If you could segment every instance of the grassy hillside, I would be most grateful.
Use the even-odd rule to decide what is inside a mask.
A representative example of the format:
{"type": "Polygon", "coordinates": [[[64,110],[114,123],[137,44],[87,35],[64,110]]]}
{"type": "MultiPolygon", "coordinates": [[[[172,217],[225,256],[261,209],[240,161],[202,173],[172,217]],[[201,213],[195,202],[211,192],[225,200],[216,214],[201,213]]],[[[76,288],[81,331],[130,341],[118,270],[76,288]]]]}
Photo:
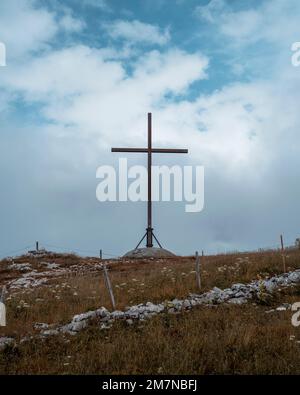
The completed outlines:
{"type": "MultiPolygon", "coordinates": [[[[39,331],[33,327],[38,323],[46,323],[54,326],[68,322],[76,314],[104,306],[110,309],[110,302],[105,288],[99,259],[83,258],[72,255],[47,254],[41,257],[25,256],[0,262],[0,286],[7,283],[9,290],[7,305],[7,327],[0,329],[0,336],[8,336],[16,338],[16,345],[12,345],[0,352],[0,373],[62,374],[67,373],[119,374],[146,373],[195,373],[204,374],[227,373],[253,373],[283,374],[300,373],[300,331],[291,325],[291,310],[277,311],[276,307],[284,303],[300,302],[300,287],[295,287],[281,290],[266,300],[239,306],[230,305],[202,306],[178,315],[162,315],[145,322],[140,322],[130,326],[124,322],[117,322],[109,329],[100,330],[99,324],[95,321],[86,329],[75,336],[61,335],[42,339],[37,336],[39,331]],[[27,289],[22,285],[24,279],[33,278],[27,289]],[[34,280],[44,280],[37,284],[34,280]]],[[[195,276],[195,264],[193,256],[184,258],[136,261],[130,260],[107,261],[118,309],[147,301],[156,302],[186,297],[190,293],[197,292],[195,276]]],[[[228,254],[204,257],[201,263],[202,293],[215,287],[224,288],[234,283],[246,283],[258,278],[269,277],[283,272],[282,258],[278,251],[228,254]]],[[[300,269],[300,250],[290,250],[287,255],[287,270],[300,269]]]]}

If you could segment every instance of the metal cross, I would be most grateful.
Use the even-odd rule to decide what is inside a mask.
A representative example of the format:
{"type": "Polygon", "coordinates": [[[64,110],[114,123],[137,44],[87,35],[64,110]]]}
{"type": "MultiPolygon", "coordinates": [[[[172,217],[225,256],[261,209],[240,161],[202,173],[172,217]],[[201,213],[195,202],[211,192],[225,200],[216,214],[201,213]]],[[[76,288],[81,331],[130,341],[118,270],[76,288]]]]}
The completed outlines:
{"type": "Polygon", "coordinates": [[[152,186],[151,182],[152,174],[151,170],[152,166],[152,153],[188,153],[188,149],[172,149],[156,148],[152,148],[152,114],[148,113],[148,148],[112,148],[110,152],[118,152],[141,153],[147,153],[148,161],[148,190],[147,213],[147,227],[146,232],[143,237],[138,244],[136,248],[137,249],[146,236],[146,247],[153,247],[153,236],[156,241],[161,248],[163,248],[155,236],[153,231],[152,222],[152,186]]]}

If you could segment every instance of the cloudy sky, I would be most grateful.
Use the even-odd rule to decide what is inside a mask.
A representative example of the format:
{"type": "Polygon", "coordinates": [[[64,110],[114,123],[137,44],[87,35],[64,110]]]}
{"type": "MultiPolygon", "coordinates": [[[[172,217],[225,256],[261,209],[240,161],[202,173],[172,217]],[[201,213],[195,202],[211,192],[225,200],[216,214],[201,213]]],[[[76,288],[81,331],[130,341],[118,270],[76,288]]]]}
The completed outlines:
{"type": "MultiPolygon", "coordinates": [[[[292,65],[292,44],[300,41],[300,2],[296,0],[51,0],[0,0],[0,41],[6,45],[6,67],[0,67],[0,174],[1,178],[0,233],[0,256],[14,253],[38,241],[50,249],[77,251],[82,254],[95,255],[101,247],[105,254],[119,255],[134,247],[143,233],[146,225],[146,203],[101,203],[96,200],[96,168],[101,165],[117,165],[119,155],[110,153],[110,146],[144,146],[146,142],[147,111],[153,113],[153,138],[155,146],[189,148],[189,155],[155,155],[155,164],[203,165],[205,169],[205,207],[201,213],[185,213],[184,203],[164,202],[154,204],[154,223],[157,235],[164,246],[180,254],[193,253],[196,249],[214,252],[275,246],[282,232],[288,244],[300,235],[300,148],[300,68],[292,65]]],[[[145,155],[127,154],[129,164],[147,164],[145,155]]]]}

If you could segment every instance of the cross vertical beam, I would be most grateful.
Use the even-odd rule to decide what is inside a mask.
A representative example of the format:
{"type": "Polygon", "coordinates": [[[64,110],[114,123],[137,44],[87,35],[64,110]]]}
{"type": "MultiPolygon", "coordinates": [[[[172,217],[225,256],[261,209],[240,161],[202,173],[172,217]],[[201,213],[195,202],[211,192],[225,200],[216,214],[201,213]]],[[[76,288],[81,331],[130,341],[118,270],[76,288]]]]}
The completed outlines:
{"type": "Polygon", "coordinates": [[[148,199],[147,206],[148,210],[147,227],[147,237],[146,246],[149,247],[153,247],[153,241],[152,234],[153,236],[152,219],[152,114],[148,112],[148,168],[148,199]]]}

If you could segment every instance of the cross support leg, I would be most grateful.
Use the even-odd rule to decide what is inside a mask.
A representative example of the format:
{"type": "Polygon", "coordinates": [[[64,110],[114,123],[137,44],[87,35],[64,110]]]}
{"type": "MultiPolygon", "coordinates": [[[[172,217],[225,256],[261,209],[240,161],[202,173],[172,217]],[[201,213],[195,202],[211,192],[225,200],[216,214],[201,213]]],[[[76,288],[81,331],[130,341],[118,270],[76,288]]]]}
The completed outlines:
{"type": "Polygon", "coordinates": [[[154,233],[152,231],[152,234],[153,236],[160,248],[163,248],[159,241],[156,237],[154,233]]]}
{"type": "Polygon", "coordinates": [[[138,244],[135,248],[135,249],[139,249],[138,248],[147,235],[147,233],[145,233],[141,240],[140,240],[138,244]]]}

